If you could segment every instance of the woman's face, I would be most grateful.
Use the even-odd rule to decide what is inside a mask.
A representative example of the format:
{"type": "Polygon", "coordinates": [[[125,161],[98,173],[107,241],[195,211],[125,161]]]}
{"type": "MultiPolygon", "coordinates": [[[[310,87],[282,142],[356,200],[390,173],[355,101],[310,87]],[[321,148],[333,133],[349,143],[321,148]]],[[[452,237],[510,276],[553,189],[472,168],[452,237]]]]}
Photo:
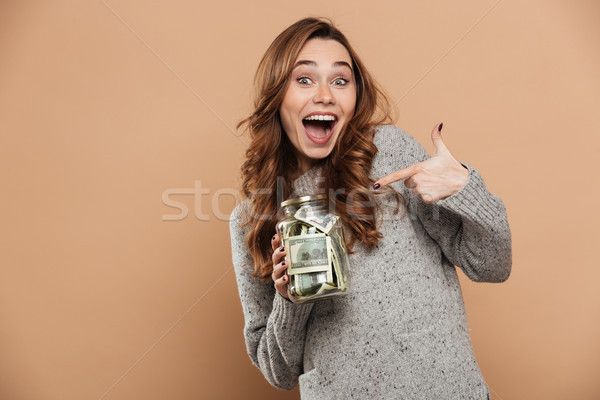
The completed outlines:
{"type": "Polygon", "coordinates": [[[302,174],[307,171],[316,160],[325,158],[331,153],[339,136],[353,116],[356,103],[356,88],[350,55],[344,46],[335,40],[318,38],[307,41],[301,50],[296,61],[285,96],[279,110],[280,117],[284,131],[296,150],[302,174]]]}

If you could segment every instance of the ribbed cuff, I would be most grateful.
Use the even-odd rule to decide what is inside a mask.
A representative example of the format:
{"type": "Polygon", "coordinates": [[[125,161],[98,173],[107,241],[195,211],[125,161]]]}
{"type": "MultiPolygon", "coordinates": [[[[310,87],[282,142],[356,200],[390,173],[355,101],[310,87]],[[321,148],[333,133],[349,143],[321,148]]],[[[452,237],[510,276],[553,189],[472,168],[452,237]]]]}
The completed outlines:
{"type": "Polygon", "coordinates": [[[307,303],[297,304],[286,299],[278,293],[276,292],[273,304],[273,308],[272,312],[274,315],[276,323],[284,330],[288,331],[294,335],[304,330],[313,305],[312,303],[307,303]]]}
{"type": "Polygon", "coordinates": [[[502,206],[501,209],[505,208],[498,197],[489,192],[480,173],[467,163],[461,162],[469,171],[468,180],[461,190],[445,199],[438,201],[439,206],[458,213],[469,218],[484,220],[492,222],[497,220],[499,212],[499,202],[502,206]]]}

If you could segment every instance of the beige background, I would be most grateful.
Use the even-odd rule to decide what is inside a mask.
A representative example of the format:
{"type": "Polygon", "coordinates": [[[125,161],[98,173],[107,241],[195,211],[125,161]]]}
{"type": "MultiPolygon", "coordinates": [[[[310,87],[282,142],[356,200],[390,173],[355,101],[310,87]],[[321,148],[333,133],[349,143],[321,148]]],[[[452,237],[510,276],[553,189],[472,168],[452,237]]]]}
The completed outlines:
{"type": "Polygon", "coordinates": [[[0,3],[0,195],[0,399],[295,399],[299,393],[271,389],[246,356],[242,335],[243,320],[230,260],[227,216],[233,207],[245,141],[230,129],[250,110],[251,80],[259,59],[273,38],[288,25],[306,15],[331,16],[351,40],[368,67],[397,102],[400,125],[430,149],[429,132],[436,122],[443,121],[445,142],[455,156],[481,170],[490,189],[502,197],[508,209],[514,244],[513,274],[506,284],[474,284],[461,277],[475,352],[494,399],[600,399],[600,301],[598,261],[598,183],[600,80],[600,7],[598,1],[377,1],[371,5],[357,1],[248,2],[39,0],[0,3]],[[182,203],[190,212],[182,215],[174,202],[182,203]]]}

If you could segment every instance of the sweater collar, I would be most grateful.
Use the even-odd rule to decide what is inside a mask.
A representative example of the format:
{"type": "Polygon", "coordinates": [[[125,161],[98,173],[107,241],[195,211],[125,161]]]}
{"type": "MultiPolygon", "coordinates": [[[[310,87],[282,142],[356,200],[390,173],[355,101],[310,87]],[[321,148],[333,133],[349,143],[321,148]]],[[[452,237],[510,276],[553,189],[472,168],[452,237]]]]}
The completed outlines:
{"type": "Polygon", "coordinates": [[[317,194],[321,193],[324,191],[319,189],[319,184],[323,178],[322,175],[322,165],[317,164],[310,169],[295,180],[293,183],[294,192],[292,193],[292,197],[296,197],[317,194]]]}

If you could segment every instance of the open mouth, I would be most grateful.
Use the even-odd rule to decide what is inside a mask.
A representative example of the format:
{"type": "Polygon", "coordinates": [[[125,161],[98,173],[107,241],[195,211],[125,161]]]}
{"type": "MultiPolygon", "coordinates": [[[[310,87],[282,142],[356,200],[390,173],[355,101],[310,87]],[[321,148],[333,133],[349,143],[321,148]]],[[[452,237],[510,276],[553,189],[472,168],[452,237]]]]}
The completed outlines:
{"type": "Polygon", "coordinates": [[[302,122],[306,133],[309,139],[315,143],[320,144],[326,143],[329,139],[337,123],[337,118],[333,115],[312,115],[303,119],[302,122]]]}

